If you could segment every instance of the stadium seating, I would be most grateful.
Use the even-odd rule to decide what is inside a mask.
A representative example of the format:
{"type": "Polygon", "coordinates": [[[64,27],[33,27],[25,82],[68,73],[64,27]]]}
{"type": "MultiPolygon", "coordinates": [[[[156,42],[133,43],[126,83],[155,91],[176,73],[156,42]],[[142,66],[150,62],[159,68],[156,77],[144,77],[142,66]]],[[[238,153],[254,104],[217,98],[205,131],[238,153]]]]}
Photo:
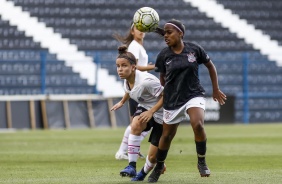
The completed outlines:
{"type": "Polygon", "coordinates": [[[45,93],[67,94],[78,93],[86,93],[88,94],[93,92],[93,86],[89,86],[84,79],[81,79],[78,74],[74,73],[70,67],[65,66],[64,62],[57,60],[55,55],[49,54],[47,50],[41,47],[39,43],[34,42],[31,37],[26,37],[22,31],[18,31],[16,27],[10,26],[8,22],[0,20],[0,87],[1,85],[0,95],[33,94],[42,94],[41,86],[42,84],[41,77],[41,54],[46,52],[46,62],[45,66],[46,72],[46,89],[45,93]],[[63,89],[64,86],[69,89],[63,89]],[[80,91],[76,89],[80,87],[80,91]]]}
{"type": "MultiPolygon", "coordinates": [[[[75,3],[71,1],[61,1],[63,0],[46,2],[42,1],[30,1],[14,0],[15,4],[23,7],[24,10],[29,11],[31,15],[37,17],[40,21],[44,22],[49,26],[54,28],[56,32],[60,33],[64,37],[69,38],[72,43],[77,45],[80,50],[113,50],[117,48],[118,42],[112,39],[113,32],[122,33],[126,32],[130,24],[131,18],[134,13],[134,11],[143,6],[150,6],[154,8],[158,11],[161,18],[160,26],[162,26],[166,20],[173,18],[182,20],[185,25],[189,27],[187,31],[186,37],[188,40],[191,34],[193,37],[193,41],[205,46],[206,50],[253,50],[251,46],[248,45],[227,30],[223,28],[207,17],[196,9],[187,4],[182,1],[168,1],[160,0],[153,2],[149,2],[130,3],[126,1],[118,2],[110,0],[103,4],[99,1],[79,1],[75,3]],[[175,10],[171,8],[175,6],[175,10]],[[189,19],[184,18],[189,16],[189,19]]],[[[145,43],[146,50],[159,50],[165,46],[163,42],[156,34],[147,34],[149,40],[156,40],[149,43],[145,43]]]]}
{"type": "MultiPolygon", "coordinates": [[[[10,0],[50,27],[56,32],[61,34],[63,38],[67,38],[88,56],[92,56],[101,67],[108,69],[109,74],[116,75],[115,58],[117,53],[116,49],[121,44],[112,37],[113,33],[126,34],[130,25],[133,13],[142,6],[149,6],[155,8],[161,17],[160,26],[163,26],[166,21],[172,18],[181,20],[186,27],[185,39],[201,44],[209,54],[217,68],[220,87],[226,94],[236,96],[236,121],[242,121],[243,105],[242,95],[244,86],[244,60],[248,56],[248,80],[250,93],[278,93],[282,91],[282,69],[243,40],[239,39],[236,35],[212,20],[195,8],[181,0],[130,1],[102,0],[10,0]]],[[[56,94],[65,93],[69,94],[76,93],[93,93],[93,87],[89,85],[68,67],[64,65],[64,61],[59,61],[55,55],[49,54],[47,50],[12,26],[7,22],[0,20],[0,86],[11,86],[6,89],[1,88],[0,94],[41,94],[40,61],[40,51],[47,52],[46,73],[46,92],[56,94]]],[[[278,0],[236,0],[217,0],[217,1],[252,24],[257,28],[262,30],[281,45],[282,39],[281,33],[282,3],[278,0]]],[[[268,119],[272,121],[282,120],[281,99],[250,98],[250,120],[255,121],[264,121],[268,119]],[[273,111],[274,117],[269,116],[273,111]],[[276,105],[271,107],[273,101],[276,105]]],[[[153,33],[147,33],[144,44],[149,56],[149,61],[154,62],[157,54],[165,45],[162,38],[153,33]]],[[[208,94],[213,93],[207,68],[200,66],[200,79],[208,94]]]]}
{"type": "Polygon", "coordinates": [[[278,0],[247,0],[249,1],[241,0],[235,0],[237,1],[229,0],[217,0],[217,1],[236,14],[241,18],[247,20],[247,22],[254,25],[257,29],[261,29],[266,34],[270,36],[273,40],[277,40],[280,46],[281,44],[282,46],[282,38],[281,33],[280,35],[282,24],[281,26],[282,13],[281,8],[282,10],[282,2],[278,0]]]}

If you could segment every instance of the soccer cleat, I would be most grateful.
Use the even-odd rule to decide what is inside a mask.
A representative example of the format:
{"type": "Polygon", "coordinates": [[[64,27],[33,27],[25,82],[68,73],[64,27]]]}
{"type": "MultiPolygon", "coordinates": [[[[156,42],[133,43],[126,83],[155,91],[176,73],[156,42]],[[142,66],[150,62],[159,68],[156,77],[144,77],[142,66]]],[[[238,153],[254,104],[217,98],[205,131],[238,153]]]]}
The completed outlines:
{"type": "Polygon", "coordinates": [[[128,156],[127,153],[119,152],[117,152],[115,156],[116,160],[128,160],[128,156]]]}
{"type": "Polygon", "coordinates": [[[140,152],[139,151],[138,155],[140,159],[145,159],[146,157],[140,152]]]}
{"type": "Polygon", "coordinates": [[[164,167],[161,174],[165,174],[164,173],[166,170],[166,165],[164,163],[164,167]]]}
{"type": "MultiPolygon", "coordinates": [[[[143,181],[145,178],[147,174],[141,171],[144,171],[143,167],[140,172],[138,172],[136,176],[131,179],[131,181],[143,181]]],[[[162,173],[163,175],[166,170],[166,165],[164,165],[164,170],[163,168],[161,175],[162,173]]]]}
{"type": "Polygon", "coordinates": [[[129,165],[126,167],[121,171],[120,172],[120,176],[125,177],[135,177],[136,175],[136,170],[133,166],[129,165]]]}
{"type": "Polygon", "coordinates": [[[197,165],[199,172],[202,178],[203,177],[209,177],[210,175],[210,170],[206,164],[205,162],[198,162],[198,165],[197,165]]]}
{"type": "Polygon", "coordinates": [[[161,169],[154,168],[154,169],[148,178],[148,182],[150,183],[154,183],[157,182],[161,174],[163,174],[166,169],[167,168],[163,165],[161,169]]]}
{"type": "Polygon", "coordinates": [[[131,179],[131,181],[143,181],[145,178],[147,174],[141,171],[139,172],[138,172],[136,176],[131,179]]]}

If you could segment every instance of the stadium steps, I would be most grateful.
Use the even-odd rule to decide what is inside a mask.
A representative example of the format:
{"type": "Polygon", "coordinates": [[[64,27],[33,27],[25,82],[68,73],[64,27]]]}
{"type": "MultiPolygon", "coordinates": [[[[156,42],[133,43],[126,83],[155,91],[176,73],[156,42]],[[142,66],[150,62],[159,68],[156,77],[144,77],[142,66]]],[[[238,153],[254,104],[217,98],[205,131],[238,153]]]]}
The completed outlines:
{"type": "Polygon", "coordinates": [[[14,6],[13,2],[10,1],[0,0],[1,5],[0,10],[1,15],[2,19],[9,20],[10,24],[17,26],[18,29],[24,31],[26,35],[30,36],[36,41],[40,43],[43,47],[48,48],[49,52],[53,53],[57,55],[58,59],[65,61],[66,65],[72,67],[75,72],[79,73],[82,78],[87,79],[88,85],[94,85],[98,86],[98,90],[101,90],[104,96],[123,95],[122,84],[115,80],[115,78],[108,75],[107,72],[100,69],[97,75],[95,73],[97,72],[96,67],[97,67],[92,58],[85,55],[84,52],[78,51],[77,46],[73,44],[70,44],[68,39],[61,38],[61,35],[53,32],[53,28],[47,28],[45,24],[41,22],[40,23],[36,17],[30,17],[30,13],[22,11],[22,7],[18,6],[14,6]],[[100,79],[107,79],[107,83],[101,80],[99,82],[95,79],[98,75],[100,79]],[[115,89],[115,93],[113,93],[113,88],[115,89]],[[19,21],[18,17],[22,17],[19,21]]]}

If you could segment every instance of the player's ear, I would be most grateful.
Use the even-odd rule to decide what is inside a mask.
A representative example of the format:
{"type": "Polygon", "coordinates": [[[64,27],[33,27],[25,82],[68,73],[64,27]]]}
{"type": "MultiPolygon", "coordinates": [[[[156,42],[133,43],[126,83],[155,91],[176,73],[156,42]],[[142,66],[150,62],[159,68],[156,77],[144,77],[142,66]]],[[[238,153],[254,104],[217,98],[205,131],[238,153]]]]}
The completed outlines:
{"type": "Polygon", "coordinates": [[[132,65],[132,71],[135,71],[137,69],[136,65],[132,65]]]}
{"type": "Polygon", "coordinates": [[[183,40],[183,36],[185,35],[182,34],[184,33],[179,31],[180,36],[183,40]]]}

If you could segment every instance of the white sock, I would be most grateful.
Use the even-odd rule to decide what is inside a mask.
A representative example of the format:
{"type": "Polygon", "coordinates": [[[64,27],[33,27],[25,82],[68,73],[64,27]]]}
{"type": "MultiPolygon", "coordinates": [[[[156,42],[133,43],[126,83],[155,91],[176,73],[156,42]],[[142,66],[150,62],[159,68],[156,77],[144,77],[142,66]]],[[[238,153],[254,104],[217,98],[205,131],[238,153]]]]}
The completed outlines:
{"type": "Polygon", "coordinates": [[[150,131],[150,130],[146,131],[145,131],[141,133],[141,141],[143,141],[143,140],[147,135],[150,131]]]}
{"type": "Polygon", "coordinates": [[[144,172],[147,174],[148,173],[155,167],[156,163],[154,164],[149,161],[148,156],[146,157],[146,161],[144,165],[144,172]]]}
{"type": "Polygon", "coordinates": [[[121,144],[119,148],[119,152],[126,153],[127,153],[128,147],[128,138],[131,131],[131,126],[129,125],[126,129],[124,133],[124,134],[121,144]]]}
{"type": "Polygon", "coordinates": [[[150,130],[146,131],[143,131],[141,134],[141,143],[147,135],[150,131],[150,130]]]}
{"type": "Polygon", "coordinates": [[[141,136],[137,136],[132,134],[129,134],[128,143],[128,161],[131,162],[137,162],[138,156],[138,154],[140,150],[141,140],[141,136]]]}

